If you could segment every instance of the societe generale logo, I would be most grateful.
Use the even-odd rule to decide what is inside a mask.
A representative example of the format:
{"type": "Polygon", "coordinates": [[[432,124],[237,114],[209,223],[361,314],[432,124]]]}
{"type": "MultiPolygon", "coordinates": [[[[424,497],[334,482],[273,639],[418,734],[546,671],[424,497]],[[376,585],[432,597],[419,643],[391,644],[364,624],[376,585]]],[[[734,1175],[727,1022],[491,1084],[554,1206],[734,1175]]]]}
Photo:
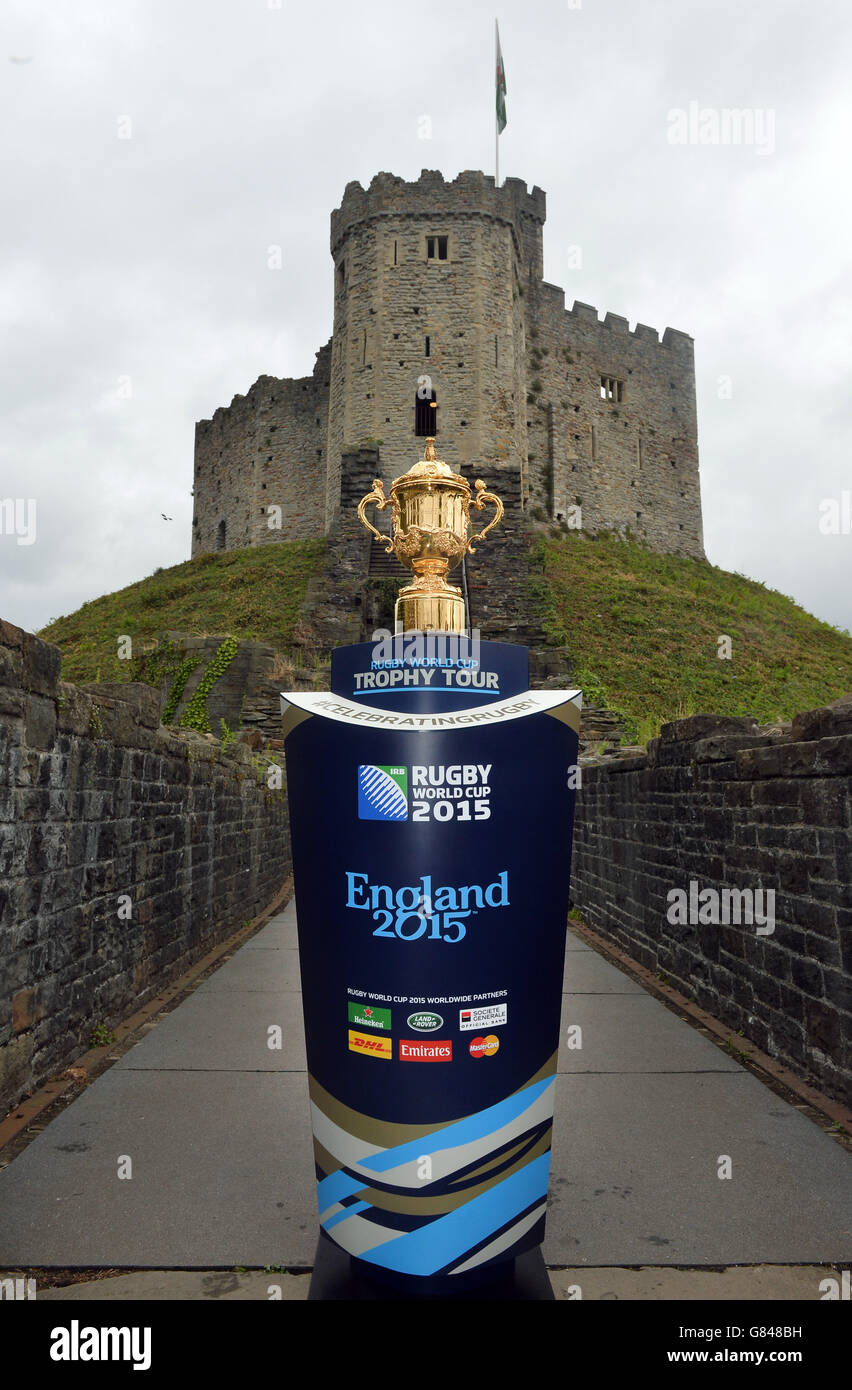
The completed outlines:
{"type": "Polygon", "coordinates": [[[452,1039],[423,1040],[400,1040],[399,1047],[399,1060],[404,1061],[433,1062],[452,1061],[452,1039]]]}

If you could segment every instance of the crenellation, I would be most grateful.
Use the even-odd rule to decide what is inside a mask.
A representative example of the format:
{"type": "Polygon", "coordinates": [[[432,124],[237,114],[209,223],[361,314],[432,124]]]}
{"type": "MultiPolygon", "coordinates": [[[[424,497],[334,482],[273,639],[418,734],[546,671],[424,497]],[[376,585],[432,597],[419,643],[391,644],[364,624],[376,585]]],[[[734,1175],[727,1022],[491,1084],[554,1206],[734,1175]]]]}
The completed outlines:
{"type": "Polygon", "coordinates": [[[512,489],[530,522],[553,521],[638,535],[654,548],[703,556],[692,338],[676,329],[658,330],[578,300],[566,309],[565,290],[543,279],[542,234],[547,202],[543,190],[512,177],[496,188],[493,176],[468,170],[447,181],[439,171],[423,170],[415,182],[381,171],[367,186],[351,181],[329,223],[334,283],[334,329],[308,377],[283,380],[266,376],[196,428],[196,477],[193,552],[328,533],[341,505],[341,460],[353,451],[376,448],[389,478],[405,471],[421,444],[415,433],[417,391],[423,382],[436,394],[440,456],[462,473],[516,478],[512,489]]]}
{"type": "Polygon", "coordinates": [[[659,343],[659,335],[658,330],[643,324],[637,323],[633,333],[635,337],[654,343],[659,343]]]}

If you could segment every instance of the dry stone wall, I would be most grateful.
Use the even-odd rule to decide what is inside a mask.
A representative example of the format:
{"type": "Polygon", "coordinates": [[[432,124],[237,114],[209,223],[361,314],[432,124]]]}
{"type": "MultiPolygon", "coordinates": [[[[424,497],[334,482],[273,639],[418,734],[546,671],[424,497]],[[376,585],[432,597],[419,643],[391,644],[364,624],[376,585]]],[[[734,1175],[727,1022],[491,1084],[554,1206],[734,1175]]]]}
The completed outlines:
{"type": "Polygon", "coordinates": [[[112,1026],[272,901],[291,871],[285,787],[270,789],[266,758],[237,743],[226,750],[207,737],[160,728],[160,698],[153,688],[137,684],[79,688],[59,681],[59,649],[0,621],[0,1112],[87,1048],[94,1025],[112,1026]]]}
{"type": "Polygon", "coordinates": [[[852,1100],[852,695],[831,707],[798,716],[787,734],[768,732],[747,719],[698,716],[665,726],[646,755],[584,767],[578,801],[572,868],[572,899],[589,924],[654,972],[663,972],[678,989],[739,1033],[835,1098],[852,1100]],[[696,897],[705,890],[773,893],[774,928],[770,932],[741,920],[750,899],[730,898],[726,922],[723,897],[696,897]]]}

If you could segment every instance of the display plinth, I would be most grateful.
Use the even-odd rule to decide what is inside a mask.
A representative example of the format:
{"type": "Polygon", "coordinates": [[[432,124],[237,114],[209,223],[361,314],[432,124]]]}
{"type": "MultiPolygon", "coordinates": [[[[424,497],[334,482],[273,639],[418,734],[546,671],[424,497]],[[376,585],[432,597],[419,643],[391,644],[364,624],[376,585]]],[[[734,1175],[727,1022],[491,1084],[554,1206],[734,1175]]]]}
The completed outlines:
{"type": "Polygon", "coordinates": [[[580,704],[579,692],[529,692],[526,649],[494,643],[478,643],[474,653],[430,657],[403,633],[384,651],[367,643],[334,653],[331,693],[282,696],[309,1080],[321,1230],[375,1282],[397,1277],[406,1297],[466,1295],[478,1279],[484,1288],[543,1239],[561,1002],[580,704]]]}

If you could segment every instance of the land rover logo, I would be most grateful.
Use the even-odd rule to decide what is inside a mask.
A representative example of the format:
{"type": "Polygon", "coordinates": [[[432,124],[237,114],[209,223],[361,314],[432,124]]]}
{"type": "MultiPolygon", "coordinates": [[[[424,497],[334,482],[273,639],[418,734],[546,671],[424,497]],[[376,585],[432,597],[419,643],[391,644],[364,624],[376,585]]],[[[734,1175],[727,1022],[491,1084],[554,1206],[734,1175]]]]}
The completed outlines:
{"type": "Polygon", "coordinates": [[[415,1031],[426,1032],[433,1032],[442,1027],[444,1020],[440,1015],[430,1012],[418,1012],[410,1015],[407,1020],[407,1025],[415,1031]]]}

